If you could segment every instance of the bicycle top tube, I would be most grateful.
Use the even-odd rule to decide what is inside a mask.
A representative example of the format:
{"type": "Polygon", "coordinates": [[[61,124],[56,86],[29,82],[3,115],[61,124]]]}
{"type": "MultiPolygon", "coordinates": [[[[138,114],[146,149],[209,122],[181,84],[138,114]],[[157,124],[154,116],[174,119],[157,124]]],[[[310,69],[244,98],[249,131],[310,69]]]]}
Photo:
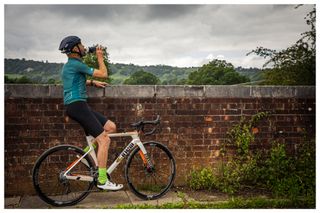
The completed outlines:
{"type": "Polygon", "coordinates": [[[127,136],[136,137],[138,136],[138,132],[137,131],[133,131],[131,132],[116,133],[111,133],[107,135],[110,137],[123,137],[127,136]]]}
{"type": "Polygon", "coordinates": [[[111,133],[107,135],[110,137],[124,137],[129,136],[133,138],[133,139],[138,138],[139,138],[139,134],[143,133],[145,135],[150,135],[154,133],[157,128],[157,127],[160,123],[160,117],[158,114],[156,120],[150,121],[143,121],[143,120],[136,123],[131,124],[131,126],[135,128],[137,130],[129,132],[115,133],[111,133]],[[157,126],[155,127],[150,131],[148,132],[144,132],[144,126],[149,124],[157,126]]]}

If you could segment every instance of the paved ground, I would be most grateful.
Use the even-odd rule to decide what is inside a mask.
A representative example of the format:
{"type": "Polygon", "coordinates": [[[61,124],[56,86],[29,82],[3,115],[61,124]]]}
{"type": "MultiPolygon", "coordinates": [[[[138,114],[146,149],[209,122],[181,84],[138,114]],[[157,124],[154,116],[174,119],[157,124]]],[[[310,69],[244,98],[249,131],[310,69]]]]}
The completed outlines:
{"type": "MultiPolygon", "coordinates": [[[[115,207],[120,204],[143,204],[145,203],[155,205],[159,204],[177,202],[182,200],[178,197],[176,192],[170,191],[163,197],[157,200],[146,201],[139,198],[135,196],[132,192],[128,191],[118,191],[116,192],[93,192],[88,195],[85,199],[76,205],[69,207],[62,207],[65,208],[111,208],[115,207]]],[[[37,209],[58,208],[48,205],[37,196],[24,196],[22,197],[17,197],[5,198],[5,208],[31,209],[37,209]]]]}

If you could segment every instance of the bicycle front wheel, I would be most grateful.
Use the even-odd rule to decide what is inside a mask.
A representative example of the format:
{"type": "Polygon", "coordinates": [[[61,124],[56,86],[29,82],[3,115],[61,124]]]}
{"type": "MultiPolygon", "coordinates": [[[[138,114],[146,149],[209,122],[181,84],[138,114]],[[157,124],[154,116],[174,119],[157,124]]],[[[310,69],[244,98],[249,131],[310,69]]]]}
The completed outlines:
{"type": "Polygon", "coordinates": [[[141,151],[139,147],[135,148],[129,157],[126,164],[125,173],[126,179],[128,183],[130,189],[134,194],[143,199],[148,200],[157,199],[166,194],[172,185],[175,177],[176,169],[175,165],[175,161],[171,153],[168,148],[164,145],[158,142],[145,142],[143,144],[147,152],[147,155],[153,165],[152,169],[146,164],[146,160],[141,151]]]}
{"type": "Polygon", "coordinates": [[[37,193],[41,199],[49,204],[56,206],[64,206],[73,205],[81,201],[88,195],[94,184],[94,173],[97,172],[92,159],[88,154],[79,162],[79,158],[85,154],[84,151],[77,147],[69,145],[61,145],[52,148],[43,153],[36,162],[33,169],[33,184],[37,193]],[[69,179],[63,174],[74,165],[68,175],[74,177],[73,179],[69,179]],[[86,178],[88,180],[82,180],[86,178]]]}

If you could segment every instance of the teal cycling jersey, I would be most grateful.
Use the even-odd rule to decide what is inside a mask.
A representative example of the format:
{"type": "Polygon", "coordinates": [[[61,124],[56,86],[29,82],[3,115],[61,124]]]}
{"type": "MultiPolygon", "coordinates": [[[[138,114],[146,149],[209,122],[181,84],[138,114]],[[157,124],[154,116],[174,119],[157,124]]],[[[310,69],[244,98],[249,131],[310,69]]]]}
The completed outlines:
{"type": "Polygon", "coordinates": [[[63,92],[64,100],[64,104],[66,105],[76,101],[86,101],[87,97],[86,82],[86,75],[88,75],[92,76],[94,71],[94,69],[89,67],[85,64],[79,59],[72,58],[68,58],[68,62],[64,65],[62,70],[61,75],[63,86],[64,94],[63,92]]]}

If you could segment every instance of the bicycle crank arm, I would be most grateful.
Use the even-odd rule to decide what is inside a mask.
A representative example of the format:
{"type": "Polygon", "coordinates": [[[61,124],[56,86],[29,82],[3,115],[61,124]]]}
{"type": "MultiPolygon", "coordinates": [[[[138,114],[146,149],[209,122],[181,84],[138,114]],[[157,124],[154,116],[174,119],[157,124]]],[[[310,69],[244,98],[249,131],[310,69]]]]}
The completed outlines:
{"type": "Polygon", "coordinates": [[[66,175],[65,178],[69,180],[74,180],[87,181],[91,182],[95,179],[91,176],[79,175],[71,175],[73,176],[69,175],[66,175]]]}

